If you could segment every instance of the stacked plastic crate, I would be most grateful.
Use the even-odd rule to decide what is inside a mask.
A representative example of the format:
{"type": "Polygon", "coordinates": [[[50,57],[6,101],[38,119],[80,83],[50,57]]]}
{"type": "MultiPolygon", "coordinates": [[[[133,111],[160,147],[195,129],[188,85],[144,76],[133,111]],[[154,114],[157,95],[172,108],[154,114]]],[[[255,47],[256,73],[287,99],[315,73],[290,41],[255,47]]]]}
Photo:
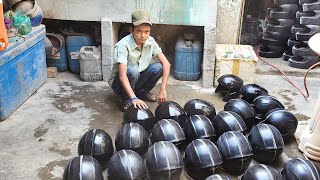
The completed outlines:
{"type": "Polygon", "coordinates": [[[274,0],[275,6],[268,9],[269,16],[266,17],[267,26],[265,31],[262,37],[262,44],[259,50],[259,54],[261,57],[272,58],[277,58],[281,57],[286,50],[290,50],[287,46],[287,39],[294,36],[291,32],[291,27],[297,22],[295,17],[298,10],[298,6],[299,2],[298,0],[274,0]]]}
{"type": "Polygon", "coordinates": [[[308,41],[312,36],[320,31],[320,0],[299,0],[299,4],[301,10],[297,11],[296,16],[298,23],[292,26],[291,31],[295,36],[293,38],[289,38],[287,43],[289,47],[292,47],[292,55],[288,50],[283,55],[283,59],[288,61],[289,66],[302,69],[307,69],[311,67],[311,66],[319,61],[319,56],[311,50],[308,45],[308,41]]]}

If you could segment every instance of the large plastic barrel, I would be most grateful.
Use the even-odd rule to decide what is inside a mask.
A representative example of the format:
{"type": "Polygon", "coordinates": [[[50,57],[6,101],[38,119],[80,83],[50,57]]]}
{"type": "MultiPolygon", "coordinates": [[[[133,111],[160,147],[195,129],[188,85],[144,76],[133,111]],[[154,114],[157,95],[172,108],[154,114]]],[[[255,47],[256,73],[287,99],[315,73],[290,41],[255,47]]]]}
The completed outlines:
{"type": "Polygon", "coordinates": [[[68,64],[66,50],[65,43],[65,39],[63,35],[59,34],[50,33],[46,33],[46,36],[50,41],[52,45],[52,52],[46,55],[46,60],[48,68],[49,67],[57,67],[57,69],[59,72],[63,72],[67,70],[68,68],[68,64]]]}
{"type": "Polygon", "coordinates": [[[176,78],[176,79],[180,80],[193,81],[198,80],[200,77],[201,72],[202,54],[202,44],[200,40],[195,39],[187,37],[185,33],[183,37],[179,37],[176,43],[175,50],[175,61],[174,74],[176,78]]]}
{"type": "Polygon", "coordinates": [[[81,35],[77,36],[72,35],[68,36],[67,36],[66,40],[67,54],[67,59],[68,57],[70,71],[79,75],[80,71],[79,54],[81,47],[86,46],[90,46],[94,45],[94,42],[92,37],[88,35],[81,35]]]}
{"type": "Polygon", "coordinates": [[[102,68],[101,53],[101,49],[97,47],[93,46],[83,46],[80,50],[79,60],[80,64],[80,78],[85,81],[98,81],[102,80],[102,68]]]}

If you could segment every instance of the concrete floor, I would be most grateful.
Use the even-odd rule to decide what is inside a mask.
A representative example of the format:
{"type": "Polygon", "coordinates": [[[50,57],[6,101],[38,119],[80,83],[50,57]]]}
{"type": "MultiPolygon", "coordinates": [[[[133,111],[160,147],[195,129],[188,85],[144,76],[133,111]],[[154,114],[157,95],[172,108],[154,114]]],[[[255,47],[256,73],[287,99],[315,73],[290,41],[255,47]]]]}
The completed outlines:
{"type": "MultiPolygon", "coordinates": [[[[4,121],[0,123],[0,140],[1,148],[0,155],[1,159],[0,164],[0,179],[5,180],[28,179],[61,179],[64,168],[72,157],[77,156],[77,146],[80,139],[83,134],[90,129],[95,128],[100,128],[107,132],[114,138],[122,122],[122,114],[117,105],[118,100],[106,82],[97,82],[93,83],[81,81],[78,76],[70,73],[59,73],[57,78],[50,79],[32,96],[23,104],[8,118],[4,121]]],[[[311,72],[311,76],[308,80],[308,84],[310,96],[307,100],[282,77],[263,63],[259,62],[257,68],[257,72],[256,83],[266,88],[270,94],[278,98],[285,106],[285,107],[297,117],[299,121],[299,131],[304,128],[309,120],[319,92],[320,82],[319,76],[320,72],[319,67],[311,72]]],[[[214,104],[217,112],[223,110],[224,103],[221,101],[221,97],[214,93],[215,87],[204,89],[200,86],[200,81],[190,82],[177,81],[171,76],[168,87],[168,99],[177,102],[182,106],[189,100],[195,98],[204,99],[214,104]]],[[[298,151],[296,142],[293,138],[291,141],[286,143],[284,151],[279,160],[271,165],[277,169],[281,169],[284,162],[294,157],[303,157],[302,153],[298,151]]],[[[303,86],[303,77],[305,70],[299,70],[288,67],[285,62],[279,59],[269,59],[286,72],[292,72],[290,78],[302,88],[303,86]]],[[[148,104],[153,113],[157,105],[156,103],[148,103],[148,104]]],[[[159,85],[152,92],[157,93],[159,85]]],[[[181,179],[188,179],[184,173],[181,179]]],[[[229,176],[233,179],[239,179],[235,176],[229,176]]],[[[229,175],[222,171],[222,174],[229,175]]]]}

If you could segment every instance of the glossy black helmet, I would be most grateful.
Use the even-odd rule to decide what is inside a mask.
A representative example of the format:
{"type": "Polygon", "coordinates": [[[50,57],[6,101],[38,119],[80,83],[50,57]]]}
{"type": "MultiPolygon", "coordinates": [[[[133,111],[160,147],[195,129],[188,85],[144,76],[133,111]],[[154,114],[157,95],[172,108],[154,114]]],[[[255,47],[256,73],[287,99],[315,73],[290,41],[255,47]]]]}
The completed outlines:
{"type": "Polygon", "coordinates": [[[215,128],[217,131],[218,137],[224,133],[224,132],[231,131],[236,131],[243,132],[247,130],[246,124],[240,116],[234,112],[230,111],[220,111],[215,117],[213,120],[213,124],[215,128]]]}
{"type": "Polygon", "coordinates": [[[222,167],[227,171],[233,174],[241,174],[247,169],[251,162],[253,157],[253,153],[252,150],[251,145],[247,139],[242,133],[235,131],[229,131],[222,134],[217,141],[219,150],[223,160],[223,164],[222,167]]]}
{"type": "Polygon", "coordinates": [[[206,116],[202,115],[191,115],[187,120],[185,125],[185,129],[184,129],[186,137],[190,142],[196,139],[209,139],[215,141],[216,139],[216,131],[212,123],[206,116]]]}
{"type": "Polygon", "coordinates": [[[293,136],[297,128],[298,122],[297,118],[291,113],[288,111],[284,109],[275,109],[270,111],[264,116],[266,116],[265,120],[262,122],[265,123],[270,124],[274,126],[278,129],[282,136],[284,140],[285,140],[293,136]]]}
{"type": "Polygon", "coordinates": [[[146,155],[146,165],[150,179],[160,179],[173,180],[180,179],[183,167],[183,161],[182,156],[180,152],[176,146],[170,142],[166,141],[161,141],[154,143],[148,150],[148,151],[146,155]]]}
{"type": "Polygon", "coordinates": [[[240,94],[240,90],[243,84],[243,80],[239,77],[232,74],[226,74],[218,78],[218,86],[215,91],[215,93],[222,93],[224,96],[222,100],[226,102],[231,99],[237,98],[240,94]]]}
{"type": "Polygon", "coordinates": [[[100,164],[103,168],[106,167],[106,166],[114,151],[112,140],[108,133],[107,134],[104,130],[98,129],[92,129],[85,133],[80,140],[78,146],[78,154],[81,155],[89,155],[95,158],[100,164]]]}
{"type": "Polygon", "coordinates": [[[264,88],[256,84],[247,84],[243,86],[240,91],[241,93],[242,99],[246,101],[250,104],[252,104],[254,99],[259,96],[262,95],[268,95],[268,91],[264,88]]]}
{"type": "Polygon", "coordinates": [[[285,163],[283,168],[281,172],[282,176],[286,179],[291,180],[319,180],[320,178],[319,170],[318,169],[310,160],[306,160],[299,158],[293,158],[285,163]]]}
{"type": "Polygon", "coordinates": [[[108,164],[108,180],[120,180],[118,179],[125,180],[145,180],[147,176],[147,170],[144,162],[141,156],[135,152],[131,150],[122,150],[117,152],[111,157],[111,158],[108,164]]]}
{"type": "Polygon", "coordinates": [[[131,122],[126,124],[120,129],[119,130],[116,136],[115,141],[116,150],[118,151],[123,149],[127,149],[132,150],[136,152],[140,155],[144,155],[147,151],[149,146],[149,136],[145,129],[140,125],[136,123],[131,122]]]}
{"type": "Polygon", "coordinates": [[[187,115],[183,108],[177,103],[173,101],[167,101],[158,105],[156,109],[155,110],[155,116],[158,121],[164,119],[172,119],[176,121],[183,127],[187,117],[187,115]]]}
{"type": "Polygon", "coordinates": [[[279,108],[284,109],[284,107],[281,102],[279,102],[276,98],[271,96],[263,95],[264,96],[259,96],[256,98],[255,98],[253,102],[255,111],[256,111],[256,114],[261,114],[263,118],[264,116],[265,118],[265,114],[271,110],[279,108]]]}
{"type": "Polygon", "coordinates": [[[156,122],[156,120],[151,110],[149,109],[142,109],[136,108],[133,106],[131,106],[124,112],[123,117],[123,124],[129,123],[130,122],[134,122],[139,124],[144,127],[144,128],[148,133],[153,127],[153,126],[156,122]]]}
{"type": "Polygon", "coordinates": [[[77,180],[81,179],[86,180],[103,180],[102,168],[97,160],[91,156],[87,155],[80,155],[82,156],[75,157],[71,160],[65,168],[64,170],[63,179],[66,180],[77,180]]]}
{"type": "Polygon", "coordinates": [[[270,166],[262,164],[256,164],[252,166],[251,166],[246,170],[244,174],[241,178],[241,180],[281,180],[282,178],[280,174],[277,170],[270,166]]]}
{"type": "Polygon", "coordinates": [[[210,176],[205,179],[206,180],[232,180],[228,177],[223,175],[218,174],[214,174],[210,176]]]}
{"type": "Polygon", "coordinates": [[[185,165],[186,171],[189,176],[194,179],[204,179],[213,174],[220,169],[222,163],[222,159],[219,151],[215,144],[211,141],[207,139],[196,139],[191,142],[187,147],[185,153],[185,165]]]}
{"type": "Polygon", "coordinates": [[[189,100],[184,106],[184,109],[188,116],[197,115],[204,115],[208,117],[212,121],[216,114],[216,112],[215,108],[213,104],[207,101],[200,99],[191,99],[193,100],[189,100]]]}
{"type": "Polygon", "coordinates": [[[160,141],[168,141],[176,145],[180,148],[180,145],[182,145],[186,138],[184,132],[180,126],[177,122],[171,119],[164,119],[159,121],[154,125],[154,126],[151,132],[150,141],[153,143],[160,141]]]}
{"type": "Polygon", "coordinates": [[[269,124],[260,123],[252,128],[249,134],[248,139],[252,146],[253,152],[253,158],[257,161],[264,164],[268,163],[272,163],[274,161],[279,158],[283,151],[284,143],[283,139],[278,129],[273,126],[269,124]]]}
{"type": "Polygon", "coordinates": [[[254,123],[255,116],[256,114],[254,108],[247,102],[243,100],[239,99],[231,99],[225,104],[224,109],[226,111],[231,111],[237,113],[244,121],[245,122],[248,129],[251,129],[254,123]]]}

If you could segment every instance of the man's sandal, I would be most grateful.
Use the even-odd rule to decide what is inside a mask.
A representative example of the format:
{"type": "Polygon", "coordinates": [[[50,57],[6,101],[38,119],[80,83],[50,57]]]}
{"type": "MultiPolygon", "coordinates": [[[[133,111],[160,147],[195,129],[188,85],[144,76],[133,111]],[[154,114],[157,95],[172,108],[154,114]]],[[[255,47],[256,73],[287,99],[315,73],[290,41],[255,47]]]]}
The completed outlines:
{"type": "Polygon", "coordinates": [[[151,93],[149,92],[145,92],[137,97],[139,97],[139,99],[150,102],[156,102],[157,101],[157,97],[151,93]]]}

